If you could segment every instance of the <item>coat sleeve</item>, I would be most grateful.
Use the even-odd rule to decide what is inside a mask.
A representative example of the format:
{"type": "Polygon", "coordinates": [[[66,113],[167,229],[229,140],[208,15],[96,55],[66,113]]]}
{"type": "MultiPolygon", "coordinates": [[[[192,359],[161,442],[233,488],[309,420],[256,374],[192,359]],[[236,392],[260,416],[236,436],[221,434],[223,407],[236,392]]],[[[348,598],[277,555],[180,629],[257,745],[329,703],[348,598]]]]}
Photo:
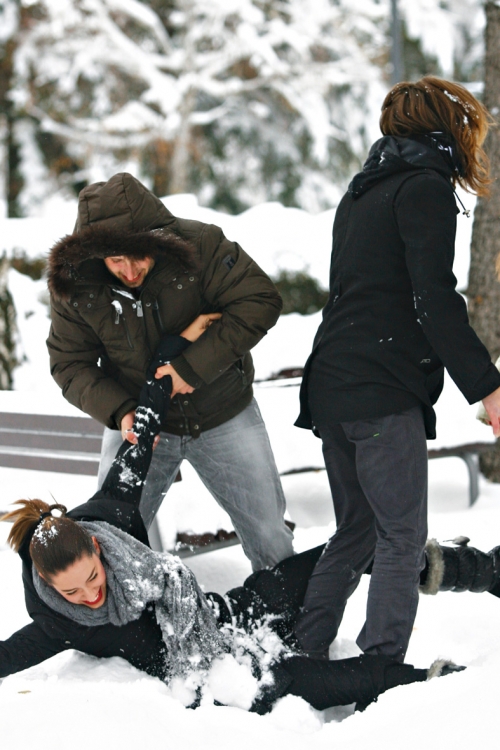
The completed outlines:
{"type": "Polygon", "coordinates": [[[473,403],[484,398],[500,386],[500,375],[492,363],[489,353],[469,324],[465,300],[456,290],[456,279],[452,270],[453,265],[457,210],[453,193],[446,181],[437,176],[419,175],[408,180],[402,188],[395,202],[396,217],[405,248],[406,263],[412,284],[417,318],[428,341],[469,403],[473,403]]]}
{"type": "Polygon", "coordinates": [[[51,326],[47,344],[50,357],[51,374],[62,390],[63,396],[72,404],[112,429],[118,427],[114,418],[118,412],[122,415],[135,408],[137,402],[118,382],[104,372],[98,365],[99,359],[105,354],[105,350],[97,335],[83,320],[79,314],[71,309],[68,303],[57,301],[51,297],[51,326]]]}
{"type": "Polygon", "coordinates": [[[212,382],[260,341],[270,328],[276,323],[282,308],[281,297],[271,280],[237,243],[227,240],[220,229],[213,225],[206,225],[201,236],[201,258],[202,266],[201,279],[203,296],[212,308],[222,312],[222,319],[211,327],[181,355],[171,362],[180,376],[195,388],[212,382]]]}
{"type": "Polygon", "coordinates": [[[49,638],[36,623],[32,622],[16,632],[5,641],[0,641],[0,679],[9,675],[36,665],[69,648],[60,640],[49,638]]]}

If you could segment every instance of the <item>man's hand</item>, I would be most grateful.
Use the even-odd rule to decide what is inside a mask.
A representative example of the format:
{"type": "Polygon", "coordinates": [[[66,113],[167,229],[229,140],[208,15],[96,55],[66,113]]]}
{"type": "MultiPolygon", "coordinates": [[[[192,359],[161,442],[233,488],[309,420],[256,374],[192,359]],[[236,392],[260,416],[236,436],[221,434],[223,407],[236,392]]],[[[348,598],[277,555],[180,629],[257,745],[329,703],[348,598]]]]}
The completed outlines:
{"type": "Polygon", "coordinates": [[[183,394],[192,393],[195,389],[187,383],[181,378],[169,363],[158,368],[155,374],[155,378],[159,379],[167,375],[170,375],[172,379],[172,388],[171,399],[178,393],[183,394]]]}
{"type": "Polygon", "coordinates": [[[500,437],[500,388],[498,388],[482,400],[484,407],[486,411],[495,436],[496,437],[500,437]]]}
{"type": "MultiPolygon", "coordinates": [[[[133,444],[137,444],[138,440],[137,436],[133,431],[133,427],[135,416],[135,409],[124,416],[121,421],[121,431],[122,439],[127,441],[133,444]]],[[[157,435],[154,440],[153,446],[153,450],[155,449],[160,439],[160,435],[157,435]]]]}

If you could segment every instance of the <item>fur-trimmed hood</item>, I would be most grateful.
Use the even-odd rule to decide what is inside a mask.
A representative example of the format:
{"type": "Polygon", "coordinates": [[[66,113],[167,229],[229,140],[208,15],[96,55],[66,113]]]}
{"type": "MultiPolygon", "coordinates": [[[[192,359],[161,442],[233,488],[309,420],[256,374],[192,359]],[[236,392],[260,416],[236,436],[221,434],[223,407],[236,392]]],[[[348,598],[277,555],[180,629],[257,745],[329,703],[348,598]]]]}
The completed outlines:
{"type": "Polygon", "coordinates": [[[97,226],[92,226],[64,237],[51,248],[48,261],[48,287],[51,294],[58,299],[68,299],[73,291],[77,282],[86,280],[90,275],[85,272],[88,260],[100,260],[112,256],[125,256],[135,259],[167,257],[181,270],[196,268],[195,249],[192,244],[167,229],[156,229],[152,231],[133,232],[97,226]]]}
{"type": "Polygon", "coordinates": [[[96,266],[85,268],[86,262],[95,259],[100,260],[112,256],[126,256],[137,259],[148,257],[169,257],[180,269],[194,269],[195,249],[172,230],[171,225],[176,224],[176,219],[158,198],[130,173],[117,173],[106,182],[93,183],[84,188],[79,194],[78,213],[75,232],[62,238],[50,251],[48,263],[48,289],[57,299],[68,299],[78,281],[95,278],[96,266]]]}

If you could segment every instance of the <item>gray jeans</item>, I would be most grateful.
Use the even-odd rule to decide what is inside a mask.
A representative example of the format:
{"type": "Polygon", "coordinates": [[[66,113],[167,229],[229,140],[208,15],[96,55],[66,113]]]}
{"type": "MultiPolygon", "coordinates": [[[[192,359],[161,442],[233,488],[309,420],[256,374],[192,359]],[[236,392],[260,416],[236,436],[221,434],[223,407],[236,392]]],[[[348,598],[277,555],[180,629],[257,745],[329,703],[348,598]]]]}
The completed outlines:
{"type": "Polygon", "coordinates": [[[381,654],[403,661],[417,610],[419,575],[424,565],[424,549],[427,533],[427,450],[422,411],[419,406],[400,413],[377,419],[344,422],[321,430],[323,449],[333,500],[338,529],[328,543],[310,578],[302,612],[298,618],[295,632],[303,648],[312,655],[322,657],[336,636],[348,598],[356,588],[366,567],[373,560],[365,623],[357,640],[359,647],[367,654],[381,654]]]}
{"type": "MultiPolygon", "coordinates": [[[[149,528],[184,459],[192,465],[219,505],[228,513],[245,552],[255,570],[270,566],[293,554],[292,534],[284,522],[285,498],[266,429],[257,404],[254,398],[249,406],[234,418],[215,428],[201,433],[199,438],[161,433],[161,439],[154,453],[141,500],[140,509],[145,525],[149,528]]],[[[122,441],[120,432],[105,428],[98,479],[99,488],[122,441]]]]}

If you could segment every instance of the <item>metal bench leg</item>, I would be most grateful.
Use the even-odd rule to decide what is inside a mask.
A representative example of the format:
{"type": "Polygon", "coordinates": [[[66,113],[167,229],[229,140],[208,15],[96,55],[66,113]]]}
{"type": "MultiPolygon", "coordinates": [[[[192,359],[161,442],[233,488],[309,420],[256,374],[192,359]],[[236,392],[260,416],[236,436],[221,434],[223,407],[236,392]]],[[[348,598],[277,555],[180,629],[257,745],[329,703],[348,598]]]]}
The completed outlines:
{"type": "Polygon", "coordinates": [[[479,496],[479,458],[477,454],[471,453],[463,453],[459,455],[464,461],[466,463],[469,474],[469,506],[473,506],[479,496]]]}
{"type": "Polygon", "coordinates": [[[155,517],[149,529],[148,534],[150,544],[153,551],[161,552],[164,551],[157,518],[155,517]]]}

